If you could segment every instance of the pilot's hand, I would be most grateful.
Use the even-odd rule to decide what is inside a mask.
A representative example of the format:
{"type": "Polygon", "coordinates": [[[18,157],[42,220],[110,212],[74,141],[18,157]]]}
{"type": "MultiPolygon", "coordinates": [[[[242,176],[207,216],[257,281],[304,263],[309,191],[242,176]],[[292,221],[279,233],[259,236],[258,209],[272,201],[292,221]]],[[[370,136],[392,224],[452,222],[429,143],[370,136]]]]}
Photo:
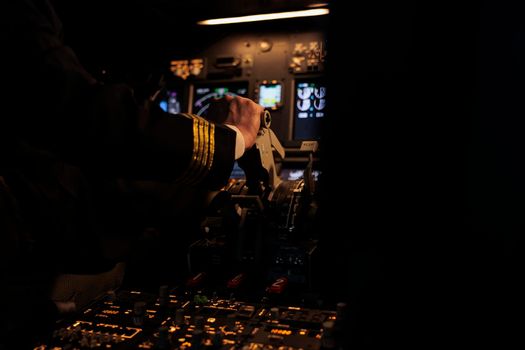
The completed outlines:
{"type": "Polygon", "coordinates": [[[224,123],[227,124],[232,125],[238,128],[244,138],[244,143],[246,151],[254,145],[260,126],[260,121],[261,115],[264,111],[264,108],[250,99],[238,96],[233,97],[226,94],[225,99],[229,102],[229,113],[224,123]]]}

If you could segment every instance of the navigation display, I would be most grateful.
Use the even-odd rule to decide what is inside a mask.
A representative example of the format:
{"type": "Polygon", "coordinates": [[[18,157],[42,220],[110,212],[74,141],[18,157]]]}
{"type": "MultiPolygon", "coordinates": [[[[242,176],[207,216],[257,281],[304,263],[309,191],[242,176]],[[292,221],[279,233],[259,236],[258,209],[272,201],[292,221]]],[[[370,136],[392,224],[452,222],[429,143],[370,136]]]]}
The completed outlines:
{"type": "Polygon", "coordinates": [[[193,90],[192,113],[205,117],[211,101],[216,98],[220,98],[226,95],[236,96],[237,95],[244,97],[248,96],[248,82],[241,82],[213,83],[195,85],[193,90]]]}

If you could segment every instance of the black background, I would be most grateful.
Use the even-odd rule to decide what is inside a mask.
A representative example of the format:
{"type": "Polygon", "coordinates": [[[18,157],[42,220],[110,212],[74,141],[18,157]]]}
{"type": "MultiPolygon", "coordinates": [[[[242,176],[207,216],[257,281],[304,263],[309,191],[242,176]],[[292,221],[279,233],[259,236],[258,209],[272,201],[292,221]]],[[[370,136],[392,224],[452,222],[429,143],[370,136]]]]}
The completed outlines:
{"type": "Polygon", "coordinates": [[[348,279],[340,287],[348,291],[355,309],[354,342],[368,344],[414,343],[419,344],[504,344],[518,335],[513,317],[519,310],[519,268],[522,264],[523,194],[523,87],[524,37],[521,5],[504,2],[486,1],[475,4],[422,5],[414,2],[349,5],[335,8],[331,30],[332,42],[338,42],[330,56],[332,99],[339,103],[343,96],[337,87],[340,80],[351,80],[354,85],[348,118],[336,113],[326,133],[330,142],[327,152],[330,167],[326,202],[328,207],[327,221],[337,226],[329,249],[338,259],[333,265],[347,266],[348,279]],[[350,162],[355,170],[351,178],[341,181],[337,165],[344,161],[350,162]],[[331,200],[330,194],[336,194],[348,204],[341,206],[331,200]],[[343,52],[348,46],[361,54],[349,57],[343,52]],[[335,232],[348,237],[344,245],[335,232]],[[346,160],[339,155],[344,148],[346,160]],[[340,68],[346,68],[341,77],[340,68]]]}

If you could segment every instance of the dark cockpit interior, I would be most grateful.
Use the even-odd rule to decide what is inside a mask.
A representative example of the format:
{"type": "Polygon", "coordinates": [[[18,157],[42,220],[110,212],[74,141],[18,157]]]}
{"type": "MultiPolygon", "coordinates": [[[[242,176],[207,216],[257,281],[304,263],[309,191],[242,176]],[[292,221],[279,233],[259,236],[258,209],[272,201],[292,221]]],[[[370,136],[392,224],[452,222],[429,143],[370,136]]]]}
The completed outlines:
{"type": "Polygon", "coordinates": [[[523,257],[524,197],[522,157],[525,106],[522,102],[525,39],[522,21],[523,5],[488,1],[475,4],[421,4],[413,2],[375,2],[295,0],[127,0],[24,0],[1,5],[1,73],[4,85],[0,121],[0,290],[0,349],[111,349],[304,350],[377,348],[381,346],[451,346],[461,335],[469,343],[502,345],[520,333],[510,320],[521,295],[518,285],[523,257]]]}

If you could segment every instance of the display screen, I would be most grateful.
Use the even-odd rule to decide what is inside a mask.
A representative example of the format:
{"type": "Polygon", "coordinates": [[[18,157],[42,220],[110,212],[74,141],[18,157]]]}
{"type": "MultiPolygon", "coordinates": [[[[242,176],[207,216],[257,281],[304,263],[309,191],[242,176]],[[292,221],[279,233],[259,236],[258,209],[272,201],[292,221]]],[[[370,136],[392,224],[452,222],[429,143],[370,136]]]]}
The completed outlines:
{"type": "Polygon", "coordinates": [[[210,104],[213,99],[224,97],[226,95],[236,96],[237,95],[246,97],[248,93],[248,82],[229,82],[220,84],[216,83],[212,84],[195,85],[193,92],[192,113],[205,117],[210,104]]]}
{"type": "Polygon", "coordinates": [[[304,78],[295,80],[294,89],[294,139],[299,140],[305,140],[320,139],[320,131],[322,122],[326,116],[326,85],[323,78],[304,78]]]}
{"type": "Polygon", "coordinates": [[[281,106],[282,102],[282,85],[278,83],[271,83],[267,84],[261,84],[259,87],[259,98],[258,103],[263,107],[271,109],[275,109],[281,106]]]}
{"type": "MultiPolygon", "coordinates": [[[[284,180],[294,181],[296,180],[303,179],[304,177],[304,169],[282,169],[280,175],[281,179],[284,180]]],[[[319,170],[313,170],[312,173],[313,177],[315,181],[318,181],[321,173],[319,170]]]]}
{"type": "Polygon", "coordinates": [[[177,114],[182,112],[181,102],[182,98],[181,93],[175,90],[166,90],[163,95],[159,102],[159,105],[162,110],[171,114],[177,114]]]}

